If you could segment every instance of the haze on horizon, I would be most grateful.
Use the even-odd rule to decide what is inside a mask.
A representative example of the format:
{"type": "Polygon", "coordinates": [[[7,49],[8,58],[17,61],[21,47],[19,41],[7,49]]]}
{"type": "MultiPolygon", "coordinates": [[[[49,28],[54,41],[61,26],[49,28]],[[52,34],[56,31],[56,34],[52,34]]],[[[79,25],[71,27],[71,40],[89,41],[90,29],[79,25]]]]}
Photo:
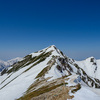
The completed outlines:
{"type": "Polygon", "coordinates": [[[57,0],[59,1],[53,0],[48,1],[46,0],[8,0],[1,0],[0,3],[0,59],[3,60],[8,60],[17,57],[23,57],[30,53],[40,50],[51,45],[54,45],[68,56],[74,59],[78,60],[82,60],[87,58],[88,57],[93,56],[98,59],[100,58],[100,6],[100,1],[98,0],[76,0],[61,0],[63,1],[57,0]]]}

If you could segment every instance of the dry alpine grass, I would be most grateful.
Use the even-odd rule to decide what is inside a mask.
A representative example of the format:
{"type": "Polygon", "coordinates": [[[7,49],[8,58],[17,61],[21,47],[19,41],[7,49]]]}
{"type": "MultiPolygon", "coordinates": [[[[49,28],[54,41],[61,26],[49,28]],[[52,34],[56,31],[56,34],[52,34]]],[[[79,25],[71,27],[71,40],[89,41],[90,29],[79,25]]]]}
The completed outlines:
{"type": "Polygon", "coordinates": [[[65,86],[61,86],[49,92],[43,94],[37,97],[32,98],[31,100],[63,100],[72,99],[74,97],[69,95],[69,91],[71,88],[65,86]]]}
{"type": "Polygon", "coordinates": [[[65,80],[68,80],[68,78],[64,77],[56,79],[50,81],[46,81],[49,79],[44,79],[38,80],[31,85],[25,94],[26,95],[24,95],[20,98],[16,100],[64,100],[71,99],[75,96],[70,96],[69,93],[70,90],[73,94],[74,93],[78,90],[80,89],[80,84],[78,84],[75,86],[66,86],[67,83],[65,83],[65,80]]]}

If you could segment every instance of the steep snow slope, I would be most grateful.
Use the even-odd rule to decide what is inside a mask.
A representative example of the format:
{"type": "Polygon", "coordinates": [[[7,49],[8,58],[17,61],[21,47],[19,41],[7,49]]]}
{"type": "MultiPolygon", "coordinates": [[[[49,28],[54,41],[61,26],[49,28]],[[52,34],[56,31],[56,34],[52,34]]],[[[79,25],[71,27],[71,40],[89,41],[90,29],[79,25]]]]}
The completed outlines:
{"type": "Polygon", "coordinates": [[[96,94],[88,88],[84,86],[82,86],[81,89],[74,94],[74,98],[71,100],[100,100],[100,96],[96,94]]]}
{"type": "Polygon", "coordinates": [[[100,79],[100,60],[96,60],[94,57],[90,57],[85,60],[81,61],[76,61],[76,62],[79,66],[80,67],[84,70],[87,74],[88,75],[95,78],[100,79]]]}
{"type": "MultiPolygon", "coordinates": [[[[48,100],[62,100],[73,99],[74,100],[75,96],[77,99],[77,93],[84,94],[83,89],[84,91],[84,87],[81,87],[81,81],[82,81],[88,85],[88,86],[93,87],[99,88],[99,80],[95,80],[94,78],[90,77],[86,74],[82,68],[80,68],[74,60],[70,58],[65,56],[62,52],[53,45],[49,47],[34,53],[32,53],[24,57],[23,60],[22,60],[10,67],[6,70],[6,73],[1,76],[0,77],[0,100],[16,100],[14,99],[21,100],[44,100],[45,97],[48,100]],[[77,92],[79,90],[82,92],[77,92]],[[73,94],[76,93],[76,95],[73,94]],[[70,95],[72,94],[73,96],[70,95]]],[[[98,96],[98,98],[96,98],[96,100],[100,100],[100,97],[94,93],[89,90],[90,91],[88,95],[87,93],[87,96],[91,94],[91,93],[94,95],[90,96],[95,99],[95,97],[92,96],[98,96]]],[[[85,100],[91,99],[89,98],[87,99],[82,99],[85,100]]]]}

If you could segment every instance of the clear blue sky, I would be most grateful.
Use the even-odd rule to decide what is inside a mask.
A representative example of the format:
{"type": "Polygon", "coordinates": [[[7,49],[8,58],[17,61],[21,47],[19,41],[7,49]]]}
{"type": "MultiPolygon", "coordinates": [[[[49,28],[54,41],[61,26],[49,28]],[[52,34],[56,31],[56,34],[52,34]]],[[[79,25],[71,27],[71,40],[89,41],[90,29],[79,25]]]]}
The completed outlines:
{"type": "Polygon", "coordinates": [[[100,1],[98,0],[0,0],[0,59],[5,60],[6,60],[19,56],[23,57],[27,54],[31,53],[44,48],[53,44],[57,46],[60,49],[67,55],[77,60],[81,60],[86,58],[90,56],[94,56],[96,58],[100,58],[100,1]]]}

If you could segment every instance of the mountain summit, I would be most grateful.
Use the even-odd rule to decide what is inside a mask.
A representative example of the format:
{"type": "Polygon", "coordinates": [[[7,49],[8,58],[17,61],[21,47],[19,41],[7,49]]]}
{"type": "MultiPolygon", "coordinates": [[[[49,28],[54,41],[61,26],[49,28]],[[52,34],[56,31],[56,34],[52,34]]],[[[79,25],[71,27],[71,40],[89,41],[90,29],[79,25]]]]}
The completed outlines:
{"type": "Polygon", "coordinates": [[[98,77],[94,75],[95,73],[99,72],[99,61],[96,61],[96,59],[92,58],[87,59],[83,61],[76,61],[64,55],[63,52],[56,48],[57,47],[53,45],[51,46],[46,48],[42,50],[30,54],[26,56],[21,60],[9,67],[8,68],[0,77],[0,100],[25,100],[66,100],[70,99],[75,100],[81,100],[81,98],[83,98],[82,100],[92,100],[97,99],[95,100],[100,100],[100,96],[94,93],[91,89],[96,89],[100,88],[100,77],[98,77]],[[88,68],[87,70],[88,65],[92,74],[90,74],[88,68]],[[86,93],[86,97],[84,97],[84,90],[86,93]]]}

